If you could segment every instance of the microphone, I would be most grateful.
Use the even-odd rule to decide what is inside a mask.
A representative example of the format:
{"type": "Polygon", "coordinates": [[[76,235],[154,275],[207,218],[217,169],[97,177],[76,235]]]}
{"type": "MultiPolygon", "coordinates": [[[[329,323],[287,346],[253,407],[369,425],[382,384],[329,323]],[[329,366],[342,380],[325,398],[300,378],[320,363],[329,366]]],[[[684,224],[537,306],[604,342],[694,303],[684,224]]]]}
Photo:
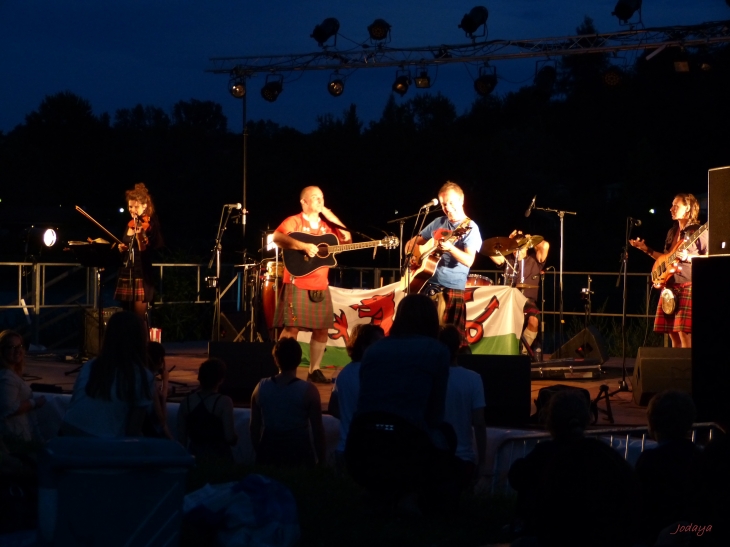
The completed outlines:
{"type": "Polygon", "coordinates": [[[227,204],[223,206],[230,209],[235,209],[239,210],[243,208],[242,207],[241,203],[236,203],[232,204],[227,204]]]}
{"type": "Polygon", "coordinates": [[[536,196],[537,195],[535,195],[532,200],[531,203],[526,211],[524,216],[527,217],[529,217],[531,213],[535,206],[536,196]]]}
{"type": "Polygon", "coordinates": [[[642,225],[642,221],[638,219],[635,219],[631,217],[628,217],[629,222],[634,226],[636,227],[640,227],[642,225]]]}
{"type": "Polygon", "coordinates": [[[440,203],[439,202],[437,198],[434,198],[426,204],[421,207],[421,209],[428,208],[433,207],[431,206],[436,206],[440,203]]]}

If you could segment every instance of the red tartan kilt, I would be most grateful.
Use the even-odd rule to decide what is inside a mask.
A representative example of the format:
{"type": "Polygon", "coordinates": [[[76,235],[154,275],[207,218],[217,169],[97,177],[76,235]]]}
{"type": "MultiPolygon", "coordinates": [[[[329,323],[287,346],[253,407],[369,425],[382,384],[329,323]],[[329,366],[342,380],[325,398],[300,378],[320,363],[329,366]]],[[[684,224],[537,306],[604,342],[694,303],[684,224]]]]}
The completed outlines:
{"type": "Polygon", "coordinates": [[[692,333],[692,308],[691,304],[692,292],[692,283],[684,283],[675,285],[671,287],[675,294],[676,307],[674,313],[670,314],[665,314],[661,307],[661,298],[657,308],[654,326],[654,331],[658,333],[666,333],[677,332],[692,333]]]}
{"type": "Polygon", "coordinates": [[[329,287],[325,289],[325,299],[320,302],[312,302],[309,297],[309,291],[298,287],[290,283],[285,283],[279,299],[273,323],[275,327],[296,327],[302,329],[331,329],[334,322],[334,312],[329,287]]]}
{"type": "Polygon", "coordinates": [[[122,301],[145,301],[145,293],[143,279],[140,277],[133,277],[123,270],[122,269],[118,278],[114,296],[115,300],[122,301]]]}

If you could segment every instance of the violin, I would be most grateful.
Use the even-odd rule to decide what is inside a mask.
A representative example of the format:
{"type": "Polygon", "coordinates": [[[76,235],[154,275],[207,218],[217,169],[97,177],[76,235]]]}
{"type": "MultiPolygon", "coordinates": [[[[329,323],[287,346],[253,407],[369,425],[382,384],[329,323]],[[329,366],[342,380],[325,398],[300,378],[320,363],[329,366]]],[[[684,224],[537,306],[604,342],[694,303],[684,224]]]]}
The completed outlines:
{"type": "Polygon", "coordinates": [[[146,250],[148,243],[148,238],[146,233],[150,227],[150,215],[143,215],[143,216],[134,218],[128,222],[128,228],[134,230],[139,250],[144,251],[146,250]]]}

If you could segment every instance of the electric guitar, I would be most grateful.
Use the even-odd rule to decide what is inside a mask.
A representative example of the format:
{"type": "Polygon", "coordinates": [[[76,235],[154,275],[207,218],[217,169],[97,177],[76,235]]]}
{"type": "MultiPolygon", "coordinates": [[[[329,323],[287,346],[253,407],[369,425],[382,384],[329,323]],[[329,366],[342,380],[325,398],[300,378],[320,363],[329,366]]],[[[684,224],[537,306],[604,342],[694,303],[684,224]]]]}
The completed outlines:
{"type": "Polygon", "coordinates": [[[652,268],[651,276],[654,287],[659,289],[664,287],[669,278],[676,272],[678,258],[680,254],[694,243],[704,232],[708,230],[709,222],[699,228],[683,240],[677,242],[673,249],[657,258],[652,268]]]}
{"type": "Polygon", "coordinates": [[[383,239],[366,242],[344,244],[340,244],[336,234],[327,234],[317,235],[299,232],[292,232],[287,235],[296,240],[317,245],[318,251],[315,256],[311,257],[303,251],[290,249],[282,249],[284,265],[291,275],[297,277],[305,276],[322,267],[333,267],[337,264],[334,254],[339,252],[366,248],[383,247],[394,250],[399,244],[399,239],[394,236],[389,236],[383,239]]]}
{"type": "MultiPolygon", "coordinates": [[[[438,248],[439,242],[433,238],[422,245],[415,245],[408,267],[409,271],[404,278],[404,284],[408,279],[408,291],[412,293],[418,293],[433,275],[443,255],[443,251],[438,248]]],[[[471,231],[471,221],[467,216],[457,227],[446,240],[452,244],[464,237],[471,231]]]]}

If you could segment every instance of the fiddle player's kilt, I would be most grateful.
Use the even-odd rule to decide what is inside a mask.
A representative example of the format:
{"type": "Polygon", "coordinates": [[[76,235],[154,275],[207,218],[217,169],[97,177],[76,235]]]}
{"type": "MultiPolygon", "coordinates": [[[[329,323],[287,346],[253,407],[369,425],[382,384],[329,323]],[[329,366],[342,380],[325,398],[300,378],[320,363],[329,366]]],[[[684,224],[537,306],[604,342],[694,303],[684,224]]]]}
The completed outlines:
{"type": "Polygon", "coordinates": [[[442,293],[444,300],[445,308],[441,320],[441,325],[453,324],[460,333],[462,342],[460,347],[464,347],[469,345],[466,336],[466,307],[464,297],[464,290],[457,289],[443,288],[442,293]]]}
{"type": "Polygon", "coordinates": [[[324,289],[324,299],[320,302],[312,302],[309,296],[309,291],[298,287],[290,283],[285,283],[279,299],[273,323],[276,327],[284,326],[311,329],[328,329],[333,326],[334,314],[330,292],[328,287],[324,289]]]}
{"type": "Polygon", "coordinates": [[[674,313],[670,314],[664,313],[661,307],[661,297],[659,301],[654,326],[654,331],[660,333],[681,332],[692,333],[692,309],[691,305],[692,293],[692,282],[673,285],[671,288],[675,294],[676,307],[674,313]]]}
{"type": "Polygon", "coordinates": [[[145,301],[145,295],[144,282],[141,275],[137,274],[133,268],[125,268],[120,270],[114,295],[114,299],[120,301],[145,301]]]}

